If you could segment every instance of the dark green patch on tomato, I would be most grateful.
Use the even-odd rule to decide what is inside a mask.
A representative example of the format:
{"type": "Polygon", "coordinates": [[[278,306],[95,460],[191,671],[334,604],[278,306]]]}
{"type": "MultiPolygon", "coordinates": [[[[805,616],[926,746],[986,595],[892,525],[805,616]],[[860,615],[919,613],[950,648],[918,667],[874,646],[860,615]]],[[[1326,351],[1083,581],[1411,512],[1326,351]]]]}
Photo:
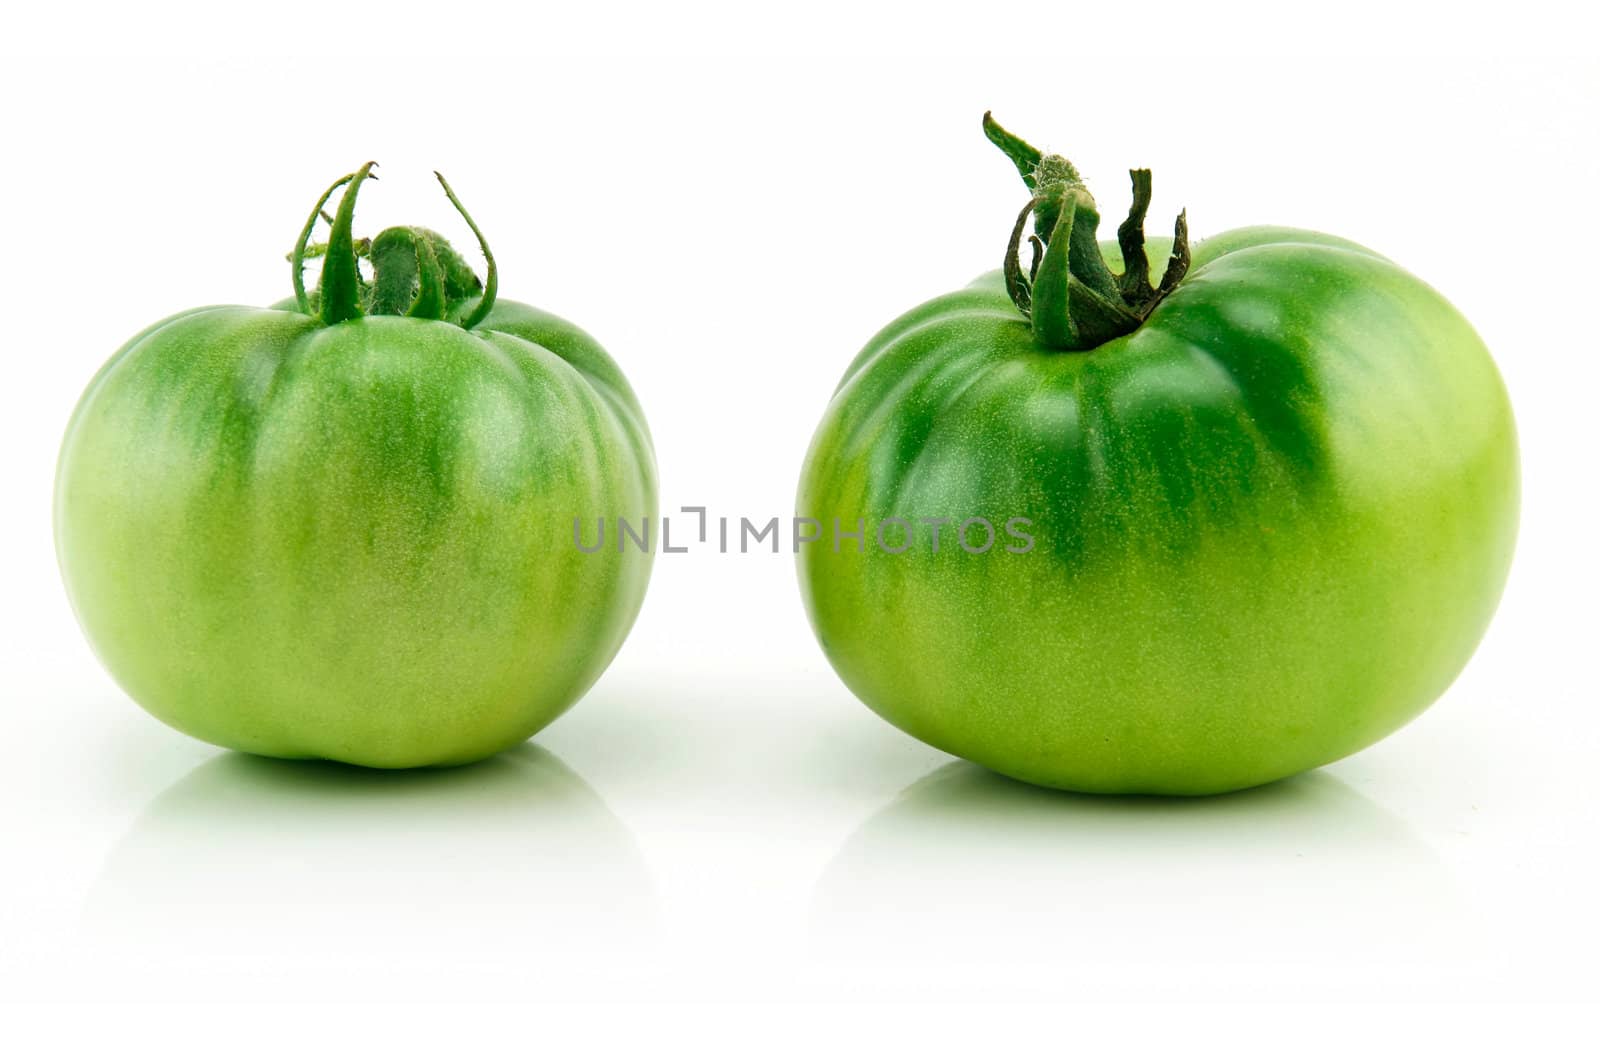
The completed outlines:
{"type": "Polygon", "coordinates": [[[1390,733],[1437,699],[1466,663],[1491,619],[1509,569],[1518,520],[1518,459],[1512,412],[1494,363],[1473,329],[1441,295],[1384,258],[1343,239],[1288,228],[1242,228],[1189,247],[1182,217],[1173,240],[1143,241],[1149,174],[1134,171],[1135,204],[1115,243],[1093,239],[1099,213],[1069,165],[1039,154],[986,122],[1035,192],[1013,235],[1006,267],[909,312],[874,337],[847,371],[816,433],[800,481],[798,511],[823,523],[909,519],[918,533],[904,554],[820,543],[800,550],[799,569],[805,603],[824,650],[850,689],[886,719],[935,746],[1029,782],[1083,791],[1200,794],[1254,786],[1340,758],[1390,733]],[[1030,519],[1031,550],[964,551],[946,533],[935,551],[931,521],[1030,519]],[[1035,265],[1022,268],[1018,250],[1028,214],[1039,217],[1035,265]]]}

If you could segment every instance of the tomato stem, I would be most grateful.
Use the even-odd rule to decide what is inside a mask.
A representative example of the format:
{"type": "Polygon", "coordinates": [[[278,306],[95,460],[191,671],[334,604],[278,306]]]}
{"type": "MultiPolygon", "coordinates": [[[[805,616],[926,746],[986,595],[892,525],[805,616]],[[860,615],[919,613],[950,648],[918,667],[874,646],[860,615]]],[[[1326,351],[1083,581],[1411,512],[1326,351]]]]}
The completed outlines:
{"type": "Polygon", "coordinates": [[[356,196],[363,179],[378,179],[371,173],[374,163],[370,163],[338,180],[325,191],[305,224],[290,256],[296,307],[308,316],[315,312],[326,326],[366,315],[398,315],[437,320],[448,319],[459,306],[462,316],[460,327],[471,328],[481,322],[493,308],[498,286],[498,266],[483,234],[441,174],[434,173],[448,198],[476,237],[487,265],[487,281],[482,283],[468,263],[441,234],[420,226],[396,226],[385,230],[372,240],[352,238],[356,196]],[[323,257],[321,284],[314,298],[306,293],[303,275],[307,259],[323,257]],[[326,244],[309,243],[318,219],[329,221],[331,231],[326,244]],[[349,184],[333,217],[324,208],[334,192],[349,184]],[[358,264],[361,257],[371,260],[372,282],[365,282],[358,264]],[[466,300],[481,293],[480,297],[468,307],[466,300]]]}
{"type": "Polygon", "coordinates": [[[1123,260],[1124,270],[1119,280],[1120,293],[1129,304],[1139,304],[1149,299],[1154,292],[1149,279],[1149,262],[1145,247],[1144,226],[1152,193],[1151,171],[1147,169],[1135,169],[1130,171],[1133,187],[1133,197],[1128,216],[1118,228],[1117,237],[1123,260]]]}
{"type": "MultiPolygon", "coordinates": [[[[302,229],[290,257],[292,272],[292,285],[297,307],[302,314],[311,315],[311,307],[304,283],[304,264],[307,253],[307,246],[318,219],[329,219],[324,207],[335,191],[355,178],[355,174],[351,173],[339,178],[321,196],[302,229]]],[[[325,252],[326,247],[318,247],[311,256],[317,256],[325,252]]]]}
{"type": "Polygon", "coordinates": [[[330,232],[321,275],[319,315],[326,326],[363,316],[361,283],[352,234],[354,211],[360,186],[368,178],[375,163],[367,162],[350,177],[348,189],[343,194],[330,232]]]}
{"type": "Polygon", "coordinates": [[[992,117],[992,112],[986,112],[983,119],[983,129],[988,139],[1002,150],[1015,164],[1025,184],[1030,191],[1037,191],[1035,172],[1043,157],[1040,151],[1001,127],[992,117]]]}
{"type": "Polygon", "coordinates": [[[1003,269],[1007,291],[1019,311],[1030,320],[1037,340],[1047,348],[1076,351],[1093,349],[1108,340],[1134,331],[1185,276],[1190,260],[1185,212],[1176,221],[1173,249],[1159,286],[1151,286],[1143,228],[1151,197],[1150,170],[1130,170],[1134,198],[1126,220],[1118,227],[1118,243],[1124,257],[1124,272],[1116,275],[1105,261],[1098,242],[1099,210],[1074,166],[1062,156],[1043,153],[1002,128],[987,112],[982,122],[986,136],[1012,160],[1033,196],[1019,215],[1009,238],[1003,269]],[[1025,276],[1020,261],[1021,242],[1030,213],[1035,219],[1035,233],[1029,237],[1033,261],[1025,276]]]}
{"type": "Polygon", "coordinates": [[[440,172],[435,171],[435,176],[448,198],[479,242],[480,249],[485,259],[487,272],[483,285],[483,295],[474,309],[462,319],[461,326],[470,329],[482,321],[492,309],[497,296],[498,282],[497,264],[487,242],[480,229],[463,206],[446,179],[440,172]]]}
{"type": "Polygon", "coordinates": [[[373,279],[369,309],[373,315],[402,315],[431,319],[442,319],[448,307],[442,268],[432,240],[424,230],[402,226],[385,229],[372,242],[373,279]]]}

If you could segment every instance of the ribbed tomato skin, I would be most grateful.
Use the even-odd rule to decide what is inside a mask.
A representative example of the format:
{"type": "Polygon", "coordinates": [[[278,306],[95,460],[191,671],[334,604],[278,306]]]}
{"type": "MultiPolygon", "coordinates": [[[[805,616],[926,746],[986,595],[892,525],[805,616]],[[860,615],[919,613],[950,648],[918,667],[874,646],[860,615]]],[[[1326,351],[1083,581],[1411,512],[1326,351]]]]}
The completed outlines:
{"type": "Polygon", "coordinates": [[[823,523],[822,541],[800,547],[800,585],[817,638],[847,686],[884,718],[932,745],[1031,783],[1092,792],[1203,794],[1253,786],[1333,761],[1387,735],[1431,704],[1463,669],[1489,623],[1508,574],[1519,516],[1518,450],[1511,408],[1496,366],[1475,331],[1441,295],[1387,260],[1341,239],[1286,228],[1230,231],[1198,245],[1189,275],[1135,332],[1076,354],[1040,348],[997,273],[909,312],[870,341],[846,374],[817,430],[801,475],[797,512],[823,523]],[[973,555],[953,542],[956,524],[986,517],[1001,535],[989,551],[973,555]],[[895,517],[915,527],[913,547],[894,555],[876,546],[871,527],[895,517]],[[833,549],[832,520],[851,530],[864,519],[868,539],[833,549]],[[1000,530],[1014,516],[1029,519],[1030,551],[1000,530]],[[924,520],[948,519],[937,553],[924,520]]]}
{"type": "Polygon", "coordinates": [[[581,552],[573,545],[573,520],[655,519],[657,502],[654,457],[643,414],[622,373],[593,339],[571,324],[530,307],[502,301],[477,328],[395,316],[371,316],[324,327],[315,318],[286,310],[212,306],[167,319],[128,342],[93,380],[72,417],[59,458],[55,503],[57,554],[73,606],[97,654],[134,700],[175,728],[222,746],[273,756],[326,758],[379,767],[451,764],[476,760],[524,740],[575,702],[614,658],[642,603],[653,557],[642,550],[581,552]]]}

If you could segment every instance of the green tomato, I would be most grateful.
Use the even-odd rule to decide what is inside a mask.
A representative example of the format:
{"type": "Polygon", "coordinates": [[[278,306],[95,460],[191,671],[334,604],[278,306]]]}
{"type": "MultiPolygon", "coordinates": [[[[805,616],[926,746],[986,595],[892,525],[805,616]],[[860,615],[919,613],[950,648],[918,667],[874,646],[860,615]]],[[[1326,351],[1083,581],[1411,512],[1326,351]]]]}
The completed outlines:
{"type": "Polygon", "coordinates": [[[574,546],[574,519],[654,520],[657,504],[653,451],[641,409],[617,366],[583,330],[538,309],[496,299],[493,256],[485,288],[443,238],[424,229],[390,229],[369,243],[352,241],[349,226],[364,169],[330,188],[348,183],[327,249],[320,290],[308,296],[298,280],[315,212],[293,257],[297,296],[282,308],[210,307],[170,317],[131,340],[90,383],[67,429],[58,466],[55,503],[57,552],[69,595],[89,640],[113,676],[147,711],[188,734],[230,748],[279,757],[319,757],[383,768],[465,763],[520,743],[570,706],[596,680],[620,647],[643,601],[652,557],[642,550],[582,552],[574,546]],[[370,282],[358,269],[357,255],[371,258],[370,282]]]}
{"type": "Polygon", "coordinates": [[[828,657],[849,688],[882,717],[932,745],[1030,783],[1090,792],[1204,794],[1254,786],[1335,760],[1380,739],[1425,709],[1459,674],[1487,627],[1507,577],[1517,526],[1519,479],[1514,420],[1500,376],[1478,335],[1441,295],[1384,258],[1341,239],[1277,227],[1234,230],[1189,248],[1182,217],[1159,284],[1142,245],[1149,172],[1135,171],[1135,206],[1115,245],[1096,242],[1097,211],[1071,170],[985,121],[1029,182],[1041,254],[1027,270],[1016,256],[1025,221],[1020,218],[1005,269],[911,311],[874,337],[846,373],[812,442],[799,485],[798,511],[823,523],[822,539],[799,550],[799,576],[810,619],[828,657]],[[974,523],[962,548],[959,525],[977,517],[995,527],[995,543],[974,523]],[[848,533],[864,520],[864,541],[833,539],[833,519],[848,533]]]}

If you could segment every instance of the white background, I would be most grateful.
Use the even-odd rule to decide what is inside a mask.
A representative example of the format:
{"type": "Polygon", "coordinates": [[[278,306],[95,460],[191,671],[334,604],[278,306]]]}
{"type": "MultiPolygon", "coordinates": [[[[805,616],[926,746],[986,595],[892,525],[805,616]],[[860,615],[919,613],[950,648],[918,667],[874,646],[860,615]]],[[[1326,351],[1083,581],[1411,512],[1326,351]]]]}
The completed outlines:
{"type": "Polygon", "coordinates": [[[1597,931],[1594,420],[1597,73],[1594,56],[1532,54],[1592,40],[1558,4],[1437,18],[1396,4],[1098,9],[1085,13],[821,4],[781,17],[754,6],[567,14],[403,4],[350,12],[285,5],[29,9],[0,76],[5,315],[0,400],[0,652],[0,1000],[134,1003],[105,1020],[32,1007],[0,1037],[58,1044],[235,1032],[230,1049],[273,1038],[446,1047],[494,1019],[475,1011],[429,1025],[415,1001],[511,1001],[506,1030],[561,1054],[626,1037],[653,1051],[731,1046],[738,1055],[908,1050],[918,1042],[994,1052],[1027,1027],[1057,1051],[1164,1033],[1193,1053],[1426,1047],[1537,1048],[1583,1026],[1575,1008],[1507,1014],[1488,1002],[1594,1003],[1597,931]],[[190,741],[142,714],[99,668],[77,630],[56,577],[49,517],[54,454],[74,400],[95,369],[134,330],[171,311],[212,302],[270,303],[289,291],[284,254],[318,191],[368,157],[382,164],[357,217],[366,232],[404,221],[459,231],[429,172],[443,169],[493,242],[506,295],[568,316],[604,341],[634,382],[656,437],[665,511],[697,503],[729,517],[787,514],[807,440],[843,367],[872,331],[905,309],[998,264],[1022,186],[977,127],[987,107],[1016,132],[1072,157],[1115,217],[1133,164],[1155,170],[1154,225],[1186,206],[1197,236],[1252,222],[1314,227],[1366,242],[1442,289],[1476,323],[1506,375],[1522,433],[1526,499],[1517,563],[1497,620],[1467,672],[1428,714],[1381,745],[1311,775],[1240,795],[1199,801],[1104,800],[1038,792],[955,762],[882,724],[837,682],[806,626],[789,555],[662,556],[633,636],[591,695],[523,749],[451,774],[386,775],[252,760],[190,741]],[[956,1002],[1117,1003],[1110,1011],[965,1011],[956,1002]],[[643,1013],[522,1011],[534,1001],[653,1005],[643,1013]],[[174,1015],[145,1002],[265,1003],[174,1015]],[[1270,1004],[1244,1021],[1210,1006],[1222,1001],[1270,1004]],[[1378,1002],[1358,1018],[1297,1005],[1378,1002]],[[1144,1007],[1198,1005],[1151,1019],[1144,1007]]]}

